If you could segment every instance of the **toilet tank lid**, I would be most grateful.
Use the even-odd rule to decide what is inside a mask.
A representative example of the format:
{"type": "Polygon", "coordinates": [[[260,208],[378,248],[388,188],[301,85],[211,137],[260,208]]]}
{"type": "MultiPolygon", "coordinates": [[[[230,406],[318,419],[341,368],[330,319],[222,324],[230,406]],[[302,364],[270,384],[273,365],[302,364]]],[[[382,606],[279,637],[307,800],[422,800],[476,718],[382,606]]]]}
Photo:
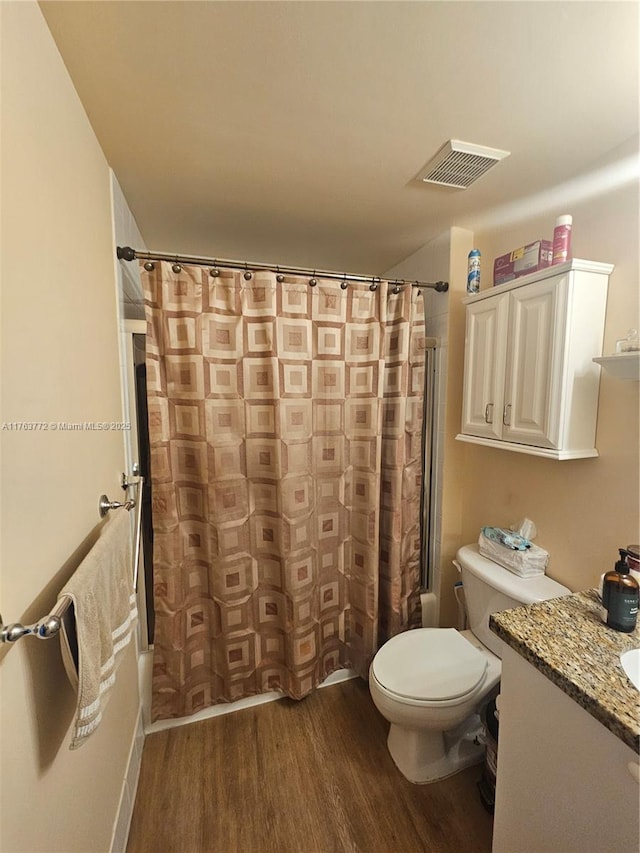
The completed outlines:
{"type": "Polygon", "coordinates": [[[460,565],[496,590],[523,604],[529,604],[571,594],[571,590],[545,575],[523,578],[481,555],[477,544],[466,545],[459,549],[456,556],[460,565]]]}

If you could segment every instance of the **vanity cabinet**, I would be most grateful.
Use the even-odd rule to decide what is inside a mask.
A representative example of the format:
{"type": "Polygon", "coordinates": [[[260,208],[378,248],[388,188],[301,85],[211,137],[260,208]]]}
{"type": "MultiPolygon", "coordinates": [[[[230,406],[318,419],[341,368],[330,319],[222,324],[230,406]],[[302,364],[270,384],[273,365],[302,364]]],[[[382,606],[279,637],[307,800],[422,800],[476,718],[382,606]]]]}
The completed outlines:
{"type": "Polygon", "coordinates": [[[638,810],[638,754],[511,648],[504,646],[500,699],[500,720],[493,843],[493,853],[604,853],[637,853],[640,834],[640,814],[638,810]]]}
{"type": "Polygon", "coordinates": [[[600,369],[592,360],[602,352],[608,280],[612,265],[574,259],[466,298],[466,328],[462,426],[459,440],[557,459],[596,457],[595,438],[600,369]]]}

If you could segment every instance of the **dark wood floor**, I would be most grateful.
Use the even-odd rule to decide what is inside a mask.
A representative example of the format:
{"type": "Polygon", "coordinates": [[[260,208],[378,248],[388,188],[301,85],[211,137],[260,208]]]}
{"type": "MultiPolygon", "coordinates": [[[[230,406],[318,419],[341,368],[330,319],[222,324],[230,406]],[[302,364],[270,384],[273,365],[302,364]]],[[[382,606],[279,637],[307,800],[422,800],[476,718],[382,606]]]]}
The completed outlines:
{"type": "Polygon", "coordinates": [[[371,702],[367,685],[359,678],[318,690],[301,702],[283,700],[147,736],[127,853],[303,853],[410,853],[427,850],[436,853],[488,853],[491,849],[492,820],[481,804],[476,786],[482,766],[474,767],[441,782],[428,785],[412,785],[399,774],[386,749],[387,725],[371,702]]]}

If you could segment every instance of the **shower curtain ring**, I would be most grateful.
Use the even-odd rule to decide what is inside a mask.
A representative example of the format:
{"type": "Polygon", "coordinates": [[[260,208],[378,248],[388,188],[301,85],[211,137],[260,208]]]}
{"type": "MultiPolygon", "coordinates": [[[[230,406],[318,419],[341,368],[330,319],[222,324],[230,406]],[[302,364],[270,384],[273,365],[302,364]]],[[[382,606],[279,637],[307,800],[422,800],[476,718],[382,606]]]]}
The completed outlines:
{"type": "Polygon", "coordinates": [[[245,266],[244,279],[248,281],[252,279],[252,273],[248,270],[248,265],[245,261],[245,266]]]}
{"type": "Polygon", "coordinates": [[[178,262],[178,256],[176,256],[174,264],[172,266],[172,271],[177,274],[178,274],[182,271],[182,267],[181,266],[178,262]]]}
{"type": "MultiPolygon", "coordinates": [[[[396,295],[400,293],[401,289],[400,284],[396,281],[392,290],[392,293],[396,295]]],[[[402,283],[404,284],[404,280],[402,283]]]]}
{"type": "Polygon", "coordinates": [[[220,274],[220,272],[216,265],[216,261],[214,258],[213,266],[211,267],[209,271],[210,275],[214,278],[217,278],[220,274]]]}
{"type": "Polygon", "coordinates": [[[315,269],[312,278],[310,278],[309,282],[309,286],[314,287],[318,284],[317,280],[315,277],[315,269]]]}
{"type": "Polygon", "coordinates": [[[372,282],[369,287],[370,291],[376,291],[378,288],[378,284],[379,286],[380,279],[373,277],[372,282]]]}
{"type": "Polygon", "coordinates": [[[154,263],[150,261],[146,261],[144,264],[144,269],[148,272],[153,271],[155,267],[154,263]]]}
{"type": "Polygon", "coordinates": [[[341,289],[346,290],[348,286],[348,283],[346,278],[346,274],[345,273],[342,281],[340,285],[341,289]]]}
{"type": "Polygon", "coordinates": [[[276,280],[279,284],[284,282],[284,275],[281,274],[279,270],[279,266],[277,266],[276,269],[276,280]]]}

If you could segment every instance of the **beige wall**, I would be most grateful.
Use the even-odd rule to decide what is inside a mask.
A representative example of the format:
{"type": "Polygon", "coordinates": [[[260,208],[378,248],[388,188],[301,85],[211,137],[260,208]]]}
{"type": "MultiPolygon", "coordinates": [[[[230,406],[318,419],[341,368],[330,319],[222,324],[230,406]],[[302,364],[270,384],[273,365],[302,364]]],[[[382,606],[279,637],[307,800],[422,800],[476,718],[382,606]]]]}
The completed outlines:
{"type": "MultiPolygon", "coordinates": [[[[2,43],[2,422],[121,421],[115,282],[111,225],[109,169],[37,5],[31,2],[0,3],[2,43]]],[[[62,668],[58,640],[42,641],[29,638],[0,648],[1,746],[1,806],[0,849],[5,853],[16,851],[103,851],[109,848],[138,710],[135,650],[131,647],[118,673],[118,680],[97,733],[78,751],[67,750],[75,697],[62,668]]],[[[99,520],[97,505],[101,492],[119,496],[118,473],[123,470],[123,439],[118,432],[10,431],[0,431],[2,458],[1,610],[6,621],[33,621],[50,610],[57,593],[89,547],[99,520]]]]}
{"type": "MultiPolygon", "coordinates": [[[[461,542],[476,541],[482,524],[507,525],[527,516],[538,525],[538,542],[552,554],[548,574],[576,591],[596,584],[601,573],[613,567],[618,547],[640,541],[638,395],[640,383],[617,379],[602,371],[596,445],[600,458],[559,462],[466,444],[458,482],[463,494],[461,542]]],[[[573,213],[573,255],[577,257],[616,264],[609,284],[604,349],[605,354],[613,353],[616,339],[622,337],[629,327],[639,328],[638,213],[638,184],[631,185],[577,204],[568,204],[515,226],[476,235],[475,241],[483,256],[483,288],[491,286],[492,259],[532,240],[551,237],[556,216],[564,212],[573,213]]]]}

